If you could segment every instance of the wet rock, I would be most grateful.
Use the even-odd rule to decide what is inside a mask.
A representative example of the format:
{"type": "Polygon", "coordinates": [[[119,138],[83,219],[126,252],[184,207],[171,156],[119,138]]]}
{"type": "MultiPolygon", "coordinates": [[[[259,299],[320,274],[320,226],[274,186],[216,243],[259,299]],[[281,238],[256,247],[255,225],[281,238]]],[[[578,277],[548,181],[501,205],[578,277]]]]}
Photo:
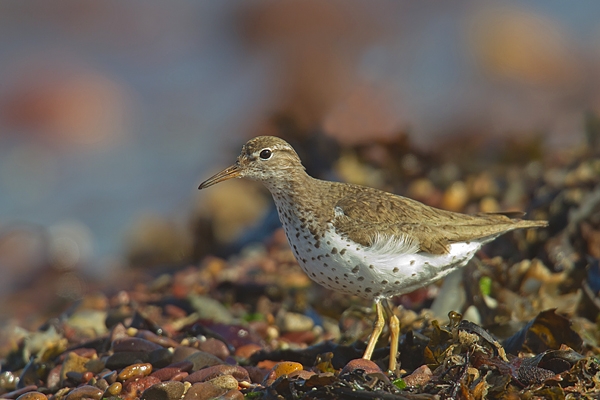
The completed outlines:
{"type": "Polygon", "coordinates": [[[216,398],[228,392],[227,390],[216,386],[208,382],[202,382],[198,383],[194,383],[188,390],[182,400],[207,400],[211,399],[216,398]]]}
{"type": "Polygon", "coordinates": [[[117,372],[115,371],[110,371],[106,373],[102,375],[101,374],[101,379],[105,379],[109,385],[115,382],[116,382],[117,376],[117,372]]]}
{"type": "Polygon", "coordinates": [[[146,330],[140,330],[136,333],[136,337],[143,339],[156,344],[160,346],[165,348],[172,347],[178,347],[179,343],[172,339],[168,337],[164,336],[160,336],[150,331],[146,330]]]}
{"type": "Polygon", "coordinates": [[[274,371],[277,378],[278,378],[284,375],[288,375],[296,371],[303,370],[303,365],[299,363],[295,362],[279,362],[281,363],[277,363],[273,368],[273,372],[274,371]]]}
{"type": "Polygon", "coordinates": [[[119,353],[115,353],[109,357],[106,361],[106,368],[111,369],[121,369],[126,367],[132,364],[142,363],[146,363],[149,361],[149,357],[148,353],[142,352],[121,352],[119,353]]]}
{"type": "Polygon", "coordinates": [[[236,349],[234,354],[237,357],[244,360],[248,360],[252,354],[263,349],[263,347],[257,344],[247,344],[242,346],[241,346],[236,349]]]}
{"type": "Polygon", "coordinates": [[[0,374],[0,388],[7,390],[14,390],[19,380],[18,375],[15,374],[11,371],[5,371],[1,373],[0,374]]]}
{"type": "Polygon", "coordinates": [[[134,337],[128,337],[126,338],[118,339],[113,341],[111,346],[113,351],[116,353],[119,352],[151,352],[155,350],[162,349],[163,347],[159,345],[149,341],[145,339],[134,337]]]}
{"type": "Polygon", "coordinates": [[[186,346],[179,346],[174,349],[173,355],[172,362],[175,363],[186,360],[189,356],[195,353],[199,352],[199,350],[198,349],[186,346]]]}
{"type": "Polygon", "coordinates": [[[62,367],[62,365],[58,365],[56,366],[50,370],[46,379],[46,386],[51,390],[56,390],[58,387],[60,383],[60,374],[62,367]]]}
{"type": "Polygon", "coordinates": [[[62,384],[67,378],[67,374],[71,372],[83,373],[87,371],[86,366],[87,362],[90,361],[88,358],[80,356],[73,352],[69,352],[65,358],[60,373],[60,380],[62,384]]]}
{"type": "Polygon", "coordinates": [[[188,298],[190,304],[196,311],[200,319],[205,319],[225,324],[230,324],[234,322],[234,318],[226,307],[220,302],[208,296],[203,296],[192,294],[188,298]]]}
{"type": "Polygon", "coordinates": [[[160,369],[153,372],[151,375],[156,377],[162,381],[172,380],[174,377],[183,373],[187,374],[188,372],[192,370],[193,366],[192,362],[186,361],[181,361],[183,362],[176,363],[160,369]]]}
{"type": "Polygon", "coordinates": [[[278,318],[278,324],[283,332],[302,332],[309,331],[313,328],[314,324],[313,319],[305,315],[297,313],[289,312],[285,312],[282,316],[278,318]]]}
{"type": "Polygon", "coordinates": [[[47,396],[37,391],[33,391],[21,395],[17,397],[17,400],[47,400],[47,396]]]}
{"type": "Polygon", "coordinates": [[[342,370],[341,369],[340,376],[354,371],[359,369],[364,370],[366,374],[377,373],[382,373],[382,371],[378,365],[372,361],[363,359],[356,359],[352,360],[346,364],[342,370]]]}
{"type": "Polygon", "coordinates": [[[104,379],[101,378],[100,380],[99,378],[95,385],[96,387],[100,388],[100,389],[105,391],[107,390],[109,386],[108,382],[104,379]]]}
{"type": "Polygon", "coordinates": [[[208,381],[208,382],[217,387],[222,388],[227,390],[236,389],[238,388],[238,382],[236,378],[235,378],[231,375],[222,375],[214,378],[208,381]]]}
{"type": "Polygon", "coordinates": [[[23,394],[34,391],[35,391],[39,388],[35,385],[30,385],[25,387],[6,393],[2,394],[1,397],[7,399],[15,399],[23,394]]]}
{"type": "Polygon", "coordinates": [[[150,376],[141,377],[135,377],[130,379],[123,384],[123,389],[126,394],[137,397],[144,391],[150,387],[161,382],[158,378],[150,376]]]}
{"type": "Polygon", "coordinates": [[[403,379],[407,386],[411,387],[422,386],[431,380],[432,376],[432,372],[427,365],[422,365],[422,366],[413,371],[411,374],[403,378],[403,379]]]}
{"type": "Polygon", "coordinates": [[[229,375],[235,377],[239,381],[245,381],[250,382],[250,378],[248,372],[244,368],[239,366],[223,365],[215,365],[217,366],[208,367],[195,372],[190,375],[184,380],[193,383],[207,381],[219,376],[225,375],[229,375]]]}
{"type": "Polygon", "coordinates": [[[142,400],[176,400],[180,399],[184,392],[185,386],[182,382],[172,381],[162,382],[155,384],[144,391],[141,397],[142,400]]]}
{"type": "Polygon", "coordinates": [[[226,344],[219,340],[214,338],[210,338],[205,341],[199,342],[198,345],[199,350],[209,353],[221,359],[221,360],[225,360],[230,354],[229,350],[226,345],[226,344]]]}
{"type": "Polygon", "coordinates": [[[164,348],[160,348],[149,353],[149,361],[151,365],[155,368],[161,368],[167,366],[172,363],[173,353],[168,349],[164,348]]]}
{"type": "Polygon", "coordinates": [[[86,369],[94,374],[98,374],[99,373],[105,368],[105,364],[103,360],[99,358],[95,358],[88,361],[85,365],[86,369]]]}
{"type": "Polygon", "coordinates": [[[126,367],[118,374],[118,378],[123,381],[130,379],[134,377],[138,377],[147,376],[151,374],[152,370],[152,365],[148,363],[142,363],[138,364],[133,364],[126,367]]]}
{"type": "Polygon", "coordinates": [[[205,352],[199,351],[192,354],[186,358],[186,360],[192,362],[193,366],[192,370],[196,371],[209,366],[220,365],[225,363],[222,360],[215,356],[205,352]]]}
{"type": "Polygon", "coordinates": [[[244,396],[241,391],[236,389],[232,389],[227,392],[219,397],[219,399],[224,400],[243,400],[244,396]]]}
{"type": "Polygon", "coordinates": [[[271,372],[270,370],[261,368],[254,366],[246,366],[244,367],[243,367],[248,373],[251,382],[254,383],[259,383],[263,382],[263,381],[269,372],[271,372]]]}
{"type": "Polygon", "coordinates": [[[298,370],[293,372],[288,375],[289,378],[297,378],[307,380],[313,376],[317,374],[316,373],[312,371],[302,370],[298,370]]]}
{"type": "Polygon", "coordinates": [[[114,382],[109,386],[105,389],[105,395],[108,396],[116,396],[120,394],[123,388],[123,387],[122,383],[118,382],[114,382]]]}
{"type": "Polygon", "coordinates": [[[102,398],[104,392],[100,389],[90,385],[85,385],[76,388],[71,391],[65,398],[65,400],[70,400],[91,399],[98,400],[102,398]]]}

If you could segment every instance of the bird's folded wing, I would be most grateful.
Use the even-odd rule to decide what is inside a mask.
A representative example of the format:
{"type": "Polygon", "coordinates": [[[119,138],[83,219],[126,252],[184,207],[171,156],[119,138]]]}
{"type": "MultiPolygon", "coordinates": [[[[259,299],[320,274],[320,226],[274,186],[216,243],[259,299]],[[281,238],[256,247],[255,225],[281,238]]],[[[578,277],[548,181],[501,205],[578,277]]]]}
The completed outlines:
{"type": "Polygon", "coordinates": [[[332,222],[337,233],[365,246],[372,246],[383,241],[398,240],[414,245],[415,252],[425,252],[433,254],[447,254],[451,243],[494,237],[510,229],[515,221],[503,215],[493,214],[466,215],[434,208],[410,199],[385,192],[365,190],[342,198],[335,204],[335,216],[332,222]]]}

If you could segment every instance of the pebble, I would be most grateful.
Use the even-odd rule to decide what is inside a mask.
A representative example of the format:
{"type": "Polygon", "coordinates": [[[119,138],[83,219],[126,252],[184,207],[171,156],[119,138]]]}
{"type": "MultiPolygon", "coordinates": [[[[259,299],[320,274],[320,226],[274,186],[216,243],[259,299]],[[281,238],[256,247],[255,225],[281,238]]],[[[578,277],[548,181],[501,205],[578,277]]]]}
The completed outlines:
{"type": "Polygon", "coordinates": [[[418,368],[414,370],[411,374],[403,378],[406,385],[410,387],[421,386],[425,384],[431,380],[432,376],[432,372],[427,365],[423,365],[418,368]]]}
{"type": "Polygon", "coordinates": [[[91,399],[97,400],[101,399],[104,393],[105,392],[100,389],[90,385],[85,385],[76,388],[71,391],[65,398],[65,400],[91,399]]]}
{"type": "Polygon", "coordinates": [[[28,386],[6,393],[2,394],[1,397],[5,399],[15,399],[23,394],[30,392],[35,391],[39,388],[35,385],[28,385],[28,386]]]}
{"type": "Polygon", "coordinates": [[[245,398],[241,391],[237,389],[232,389],[227,392],[218,398],[221,400],[242,400],[245,398]]]}
{"type": "Polygon", "coordinates": [[[192,347],[186,346],[179,346],[177,347],[176,347],[173,353],[172,362],[175,363],[186,360],[186,358],[195,353],[201,351],[197,349],[192,347]]]}
{"type": "Polygon", "coordinates": [[[149,359],[148,353],[144,352],[121,352],[119,353],[115,353],[108,357],[106,361],[106,368],[114,370],[121,369],[133,364],[140,363],[148,363],[149,359]]]}
{"type": "Polygon", "coordinates": [[[154,371],[151,375],[156,377],[162,381],[172,380],[176,376],[183,373],[187,373],[192,370],[193,366],[192,362],[186,361],[181,361],[181,362],[169,365],[169,366],[154,371]]]}
{"type": "Polygon", "coordinates": [[[146,330],[140,330],[136,333],[136,337],[143,339],[161,346],[166,348],[171,347],[175,347],[180,346],[178,342],[168,337],[164,336],[160,336],[150,331],[146,330]]]}
{"type": "Polygon", "coordinates": [[[220,340],[213,338],[209,338],[205,341],[202,341],[198,343],[199,350],[209,353],[221,359],[221,360],[225,360],[230,354],[230,352],[225,343],[220,340]]]}
{"type": "Polygon", "coordinates": [[[271,371],[267,369],[260,368],[255,366],[245,366],[244,368],[248,372],[250,380],[253,383],[262,383],[265,378],[271,371]]]}
{"type": "Polygon", "coordinates": [[[183,394],[185,389],[185,385],[181,382],[173,381],[169,381],[167,382],[162,382],[155,384],[144,391],[141,397],[142,400],[176,400],[180,399],[183,394]]]}
{"type": "Polygon", "coordinates": [[[382,373],[382,371],[378,365],[372,361],[359,358],[361,359],[354,359],[347,363],[341,371],[340,374],[341,375],[349,373],[359,369],[364,370],[366,374],[377,373],[382,373]]]}
{"type": "Polygon", "coordinates": [[[186,358],[186,360],[192,362],[193,366],[192,370],[196,371],[209,366],[220,365],[225,363],[222,360],[215,356],[205,352],[199,351],[192,354],[186,358]]]}
{"type": "Polygon", "coordinates": [[[108,389],[109,385],[107,381],[105,379],[101,378],[100,380],[99,378],[95,385],[97,387],[101,389],[106,391],[108,389]]]}
{"type": "Polygon", "coordinates": [[[60,379],[61,383],[65,381],[68,373],[73,372],[83,373],[87,371],[86,366],[85,366],[89,360],[88,358],[80,356],[73,352],[69,352],[65,358],[60,373],[60,379]]]}
{"type": "Polygon", "coordinates": [[[193,383],[207,381],[219,376],[227,375],[235,377],[239,381],[245,381],[250,382],[250,378],[247,370],[242,367],[238,366],[226,365],[218,365],[216,366],[208,367],[195,372],[190,375],[184,380],[193,383]]]}
{"type": "Polygon", "coordinates": [[[242,345],[235,350],[235,356],[243,360],[248,360],[251,356],[253,354],[257,352],[258,351],[262,350],[262,346],[261,346],[257,344],[251,344],[253,343],[250,344],[242,345]]]}
{"type": "Polygon", "coordinates": [[[293,372],[288,375],[289,378],[297,378],[301,379],[306,380],[310,379],[312,376],[316,375],[316,373],[312,371],[303,370],[299,370],[293,372]]]}
{"type": "Polygon", "coordinates": [[[95,358],[88,361],[85,365],[85,369],[86,367],[87,371],[94,373],[92,374],[97,374],[101,372],[105,367],[105,365],[104,361],[100,358],[95,358]]]}
{"type": "Polygon", "coordinates": [[[277,378],[278,378],[284,375],[288,375],[292,373],[293,372],[303,370],[303,365],[299,363],[295,362],[282,362],[278,363],[272,368],[275,373],[277,378]]]}
{"type": "Polygon", "coordinates": [[[62,367],[62,365],[58,365],[56,366],[50,370],[46,379],[46,385],[50,390],[54,390],[57,389],[60,383],[60,374],[62,367]]]}
{"type": "Polygon", "coordinates": [[[134,377],[124,382],[123,387],[124,391],[129,395],[136,397],[140,397],[138,395],[150,387],[161,382],[158,378],[150,376],[146,376],[141,378],[137,377],[134,377]]]}
{"type": "Polygon", "coordinates": [[[198,383],[194,383],[188,390],[182,400],[207,400],[211,399],[216,398],[227,393],[227,390],[216,386],[208,382],[202,382],[198,383]]]}
{"type": "Polygon", "coordinates": [[[151,374],[152,370],[152,365],[148,363],[142,363],[130,365],[126,367],[118,374],[118,378],[123,381],[130,379],[133,377],[142,376],[147,376],[151,374]]]}
{"type": "Polygon", "coordinates": [[[109,396],[116,396],[120,394],[123,388],[123,387],[122,383],[118,382],[114,382],[109,386],[105,389],[105,394],[109,396]]]}
{"type": "Polygon", "coordinates": [[[297,313],[289,312],[285,312],[281,318],[278,318],[278,324],[283,332],[302,332],[309,331],[313,328],[314,324],[313,319],[305,315],[297,313]]]}
{"type": "Polygon", "coordinates": [[[142,338],[134,337],[129,337],[125,338],[119,339],[113,341],[111,345],[112,349],[115,353],[120,352],[138,351],[141,352],[150,352],[158,349],[162,349],[163,347],[157,344],[142,338]]]}
{"type": "Polygon", "coordinates": [[[37,391],[33,391],[21,395],[16,399],[18,400],[47,400],[47,396],[37,391]]]}
{"type": "Polygon", "coordinates": [[[222,375],[214,378],[208,381],[208,382],[217,387],[218,387],[229,390],[238,388],[238,380],[234,377],[231,375],[222,375]]]}
{"type": "Polygon", "coordinates": [[[161,368],[167,366],[172,363],[173,357],[173,352],[168,349],[164,348],[160,348],[149,353],[149,361],[153,367],[157,368],[161,368]]]}

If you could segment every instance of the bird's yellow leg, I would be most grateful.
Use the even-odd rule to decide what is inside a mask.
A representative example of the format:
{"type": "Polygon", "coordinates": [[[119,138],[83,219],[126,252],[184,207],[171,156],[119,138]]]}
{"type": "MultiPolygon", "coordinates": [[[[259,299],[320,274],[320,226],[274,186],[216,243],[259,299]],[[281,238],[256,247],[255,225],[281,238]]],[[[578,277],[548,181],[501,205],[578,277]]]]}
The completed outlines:
{"type": "Polygon", "coordinates": [[[389,369],[391,373],[395,373],[397,366],[398,343],[399,337],[400,325],[398,317],[394,314],[392,312],[389,320],[390,334],[390,350],[389,369]]]}
{"type": "Polygon", "coordinates": [[[365,359],[370,360],[376,344],[378,339],[382,332],[385,322],[383,315],[383,312],[380,300],[376,300],[375,304],[377,316],[373,326],[373,330],[367,345],[367,347],[362,358],[365,359]]]}

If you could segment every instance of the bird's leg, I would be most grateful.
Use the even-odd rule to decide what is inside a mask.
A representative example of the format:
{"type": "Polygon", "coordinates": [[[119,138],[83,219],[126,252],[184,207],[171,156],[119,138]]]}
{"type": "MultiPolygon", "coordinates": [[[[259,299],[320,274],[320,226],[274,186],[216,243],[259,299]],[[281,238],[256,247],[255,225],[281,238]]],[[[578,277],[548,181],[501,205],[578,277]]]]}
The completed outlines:
{"type": "Polygon", "coordinates": [[[385,303],[385,307],[390,319],[389,318],[390,336],[390,350],[389,369],[392,374],[396,372],[397,365],[398,345],[400,326],[399,319],[394,313],[390,305],[388,300],[386,298],[385,303]]]}
{"type": "Polygon", "coordinates": [[[382,332],[385,322],[383,315],[383,312],[380,300],[375,300],[377,316],[373,326],[373,330],[370,337],[368,342],[367,347],[362,358],[365,359],[370,360],[376,344],[378,339],[382,332]]]}

